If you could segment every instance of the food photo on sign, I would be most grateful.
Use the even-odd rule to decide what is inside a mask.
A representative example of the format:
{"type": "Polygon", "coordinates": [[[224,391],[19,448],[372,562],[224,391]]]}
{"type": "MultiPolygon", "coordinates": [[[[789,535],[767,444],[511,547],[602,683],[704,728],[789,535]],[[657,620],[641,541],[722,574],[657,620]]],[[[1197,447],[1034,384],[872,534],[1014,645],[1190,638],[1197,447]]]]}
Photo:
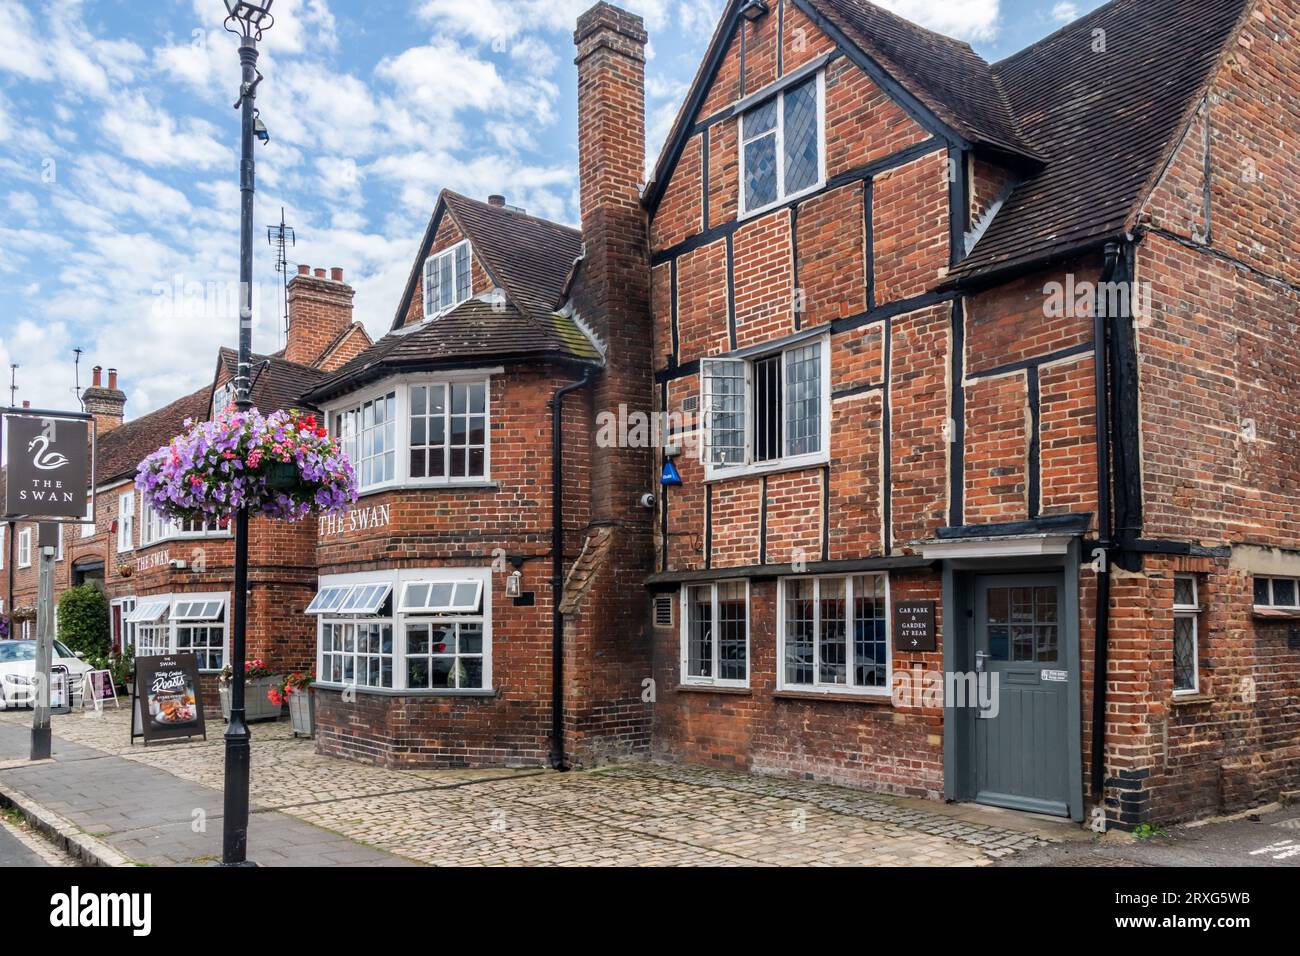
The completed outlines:
{"type": "Polygon", "coordinates": [[[181,737],[206,736],[199,686],[197,660],[192,654],[136,659],[137,674],[136,691],[139,707],[135,710],[141,725],[133,729],[132,736],[143,736],[146,744],[154,741],[181,737]]]}

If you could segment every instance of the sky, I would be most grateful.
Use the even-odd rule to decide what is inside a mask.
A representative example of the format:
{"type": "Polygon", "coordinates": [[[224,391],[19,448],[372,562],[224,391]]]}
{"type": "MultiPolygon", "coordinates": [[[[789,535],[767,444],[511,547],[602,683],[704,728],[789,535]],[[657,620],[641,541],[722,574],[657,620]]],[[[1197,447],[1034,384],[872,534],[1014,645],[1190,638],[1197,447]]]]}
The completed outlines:
{"type": "MultiPolygon", "coordinates": [[[[83,390],[95,365],[118,368],[131,419],[211,382],[218,346],[236,346],[239,209],[236,40],[222,29],[222,0],[0,0],[0,388],[16,380],[15,400],[43,408],[76,409],[76,348],[83,390]]],[[[272,139],[257,150],[254,349],[268,353],[283,346],[281,293],[266,229],[284,217],[297,233],[288,266],[341,267],[356,290],[355,313],[375,338],[386,332],[438,193],[444,186],[481,199],[495,192],[537,215],[577,225],[576,98],[571,31],[578,15],[595,0],[274,0],[275,25],[263,39],[258,107],[272,139]]],[[[621,5],[643,15],[651,36],[647,68],[648,159],[657,155],[719,17],[725,0],[622,0],[621,5]]],[[[1101,4],[1099,0],[877,0],[916,22],[971,43],[989,61],[999,60],[1101,4]]]]}

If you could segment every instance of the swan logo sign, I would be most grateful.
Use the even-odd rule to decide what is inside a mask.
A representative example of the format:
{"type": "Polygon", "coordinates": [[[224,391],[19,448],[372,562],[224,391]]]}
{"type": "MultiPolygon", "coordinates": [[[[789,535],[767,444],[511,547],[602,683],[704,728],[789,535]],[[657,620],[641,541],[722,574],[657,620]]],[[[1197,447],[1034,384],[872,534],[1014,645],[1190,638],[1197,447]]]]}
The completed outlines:
{"type": "Polygon", "coordinates": [[[70,519],[84,520],[86,511],[86,494],[92,479],[92,419],[71,414],[66,417],[11,410],[4,415],[5,453],[8,476],[5,498],[5,510],[8,515],[47,520],[70,519]]]}

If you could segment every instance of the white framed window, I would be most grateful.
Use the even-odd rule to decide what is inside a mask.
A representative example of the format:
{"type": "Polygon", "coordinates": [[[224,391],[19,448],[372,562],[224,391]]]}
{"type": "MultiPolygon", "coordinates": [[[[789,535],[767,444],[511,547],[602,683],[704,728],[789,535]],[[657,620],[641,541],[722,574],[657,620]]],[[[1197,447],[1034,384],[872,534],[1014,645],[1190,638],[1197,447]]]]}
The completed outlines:
{"type": "Polygon", "coordinates": [[[93,537],[97,529],[95,523],[93,496],[87,495],[87,509],[85,517],[86,523],[80,525],[80,538],[83,539],[93,537]]]}
{"type": "Polygon", "coordinates": [[[889,639],[889,585],[886,573],[856,575],[784,578],[780,582],[778,600],[778,689],[884,696],[890,696],[892,657],[889,639]]]}
{"type": "Polygon", "coordinates": [[[132,609],[123,608],[123,645],[134,643],[136,657],[157,656],[172,654],[195,654],[200,671],[217,672],[226,665],[228,640],[227,611],[230,595],[223,593],[188,593],[169,595],[152,595],[131,599],[132,609]]]}
{"type": "Polygon", "coordinates": [[[741,216],[752,215],[818,189],[825,184],[824,73],[820,73],[781,92],[748,110],[741,116],[740,185],[741,216]]]}
{"type": "Polygon", "coordinates": [[[746,579],[684,586],[682,590],[681,637],[681,682],[687,685],[747,687],[749,683],[749,583],[746,579]]]}
{"type": "Polygon", "coordinates": [[[17,540],[17,567],[22,568],[32,567],[32,528],[19,529],[17,540]]]}
{"type": "Polygon", "coordinates": [[[64,560],[64,550],[65,526],[59,524],[57,541],[55,551],[55,560],[60,561],[64,560]]]}
{"type": "Polygon", "coordinates": [[[214,521],[203,521],[172,519],[166,519],[147,502],[142,499],[142,508],[140,532],[140,543],[141,547],[173,539],[190,539],[208,537],[227,537],[230,533],[228,529],[223,529],[214,521]]]}
{"type": "Polygon", "coordinates": [[[0,570],[3,570],[5,561],[7,556],[7,540],[8,524],[0,524],[0,570]]]}
{"type": "Polygon", "coordinates": [[[702,362],[703,414],[706,444],[706,478],[823,463],[828,459],[830,419],[830,345],[827,336],[810,340],[804,340],[780,350],[752,357],[707,359],[702,362]]]}
{"type": "Polygon", "coordinates": [[[355,468],[361,492],[404,486],[414,487],[484,483],[490,481],[491,435],[491,371],[474,370],[433,377],[409,376],[358,396],[348,403],[331,409],[328,414],[331,429],[355,468]]]}
{"type": "Polygon", "coordinates": [[[466,239],[447,250],[430,256],[424,263],[424,316],[427,320],[443,314],[471,297],[472,291],[471,245],[466,239]]]}
{"type": "Polygon", "coordinates": [[[1255,576],[1253,582],[1253,603],[1255,607],[1300,610],[1300,579],[1285,577],[1271,577],[1255,576]]]}
{"type": "Polygon", "coordinates": [[[1198,581],[1194,575],[1176,575],[1174,581],[1174,694],[1195,694],[1199,692],[1198,635],[1200,614],[1198,581]]]}
{"type": "Polygon", "coordinates": [[[332,686],[437,692],[482,692],[491,690],[491,621],[490,568],[438,568],[374,572],[323,578],[307,612],[318,617],[318,674],[321,682],[332,686]]]}
{"type": "Polygon", "coordinates": [[[130,551],[134,549],[134,531],[135,497],[134,492],[127,492],[119,495],[118,502],[117,549],[119,553],[130,551]]]}
{"type": "Polygon", "coordinates": [[[136,598],[131,596],[113,599],[110,603],[110,623],[112,631],[112,643],[120,652],[124,652],[128,648],[134,648],[136,643],[136,625],[129,622],[130,615],[136,608],[136,598]]]}

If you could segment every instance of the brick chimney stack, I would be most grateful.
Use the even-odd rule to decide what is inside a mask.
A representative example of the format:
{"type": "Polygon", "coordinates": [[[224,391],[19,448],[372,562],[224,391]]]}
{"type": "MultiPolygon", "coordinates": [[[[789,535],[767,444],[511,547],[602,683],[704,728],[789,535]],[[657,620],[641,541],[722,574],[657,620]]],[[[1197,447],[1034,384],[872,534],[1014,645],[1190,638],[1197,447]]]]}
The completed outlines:
{"type": "Polygon", "coordinates": [[[109,368],[107,388],[102,383],[102,366],[95,366],[92,371],[92,385],[83,392],[82,398],[86,411],[95,417],[98,435],[102,436],[123,423],[126,394],[118,388],[117,369],[109,368]]]}
{"type": "Polygon", "coordinates": [[[324,268],[313,269],[307,265],[298,265],[298,274],[291,279],[288,285],[289,324],[285,356],[287,360],[306,365],[314,365],[326,350],[353,322],[353,288],[344,282],[344,269],[335,267],[327,274],[324,268]]]}
{"type": "MultiPolygon", "coordinates": [[[[597,378],[593,393],[596,411],[616,409],[624,402],[631,409],[649,409],[653,390],[649,301],[650,274],[647,219],[640,198],[645,162],[645,49],[648,37],[640,17],[601,1],[579,18],[574,38],[577,47],[579,151],[582,229],[587,252],[573,294],[581,316],[600,339],[606,350],[606,370],[597,378]]],[[[650,513],[637,502],[641,494],[654,490],[652,449],[593,449],[593,520],[625,522],[641,531],[641,525],[648,524],[650,513]]]]}

